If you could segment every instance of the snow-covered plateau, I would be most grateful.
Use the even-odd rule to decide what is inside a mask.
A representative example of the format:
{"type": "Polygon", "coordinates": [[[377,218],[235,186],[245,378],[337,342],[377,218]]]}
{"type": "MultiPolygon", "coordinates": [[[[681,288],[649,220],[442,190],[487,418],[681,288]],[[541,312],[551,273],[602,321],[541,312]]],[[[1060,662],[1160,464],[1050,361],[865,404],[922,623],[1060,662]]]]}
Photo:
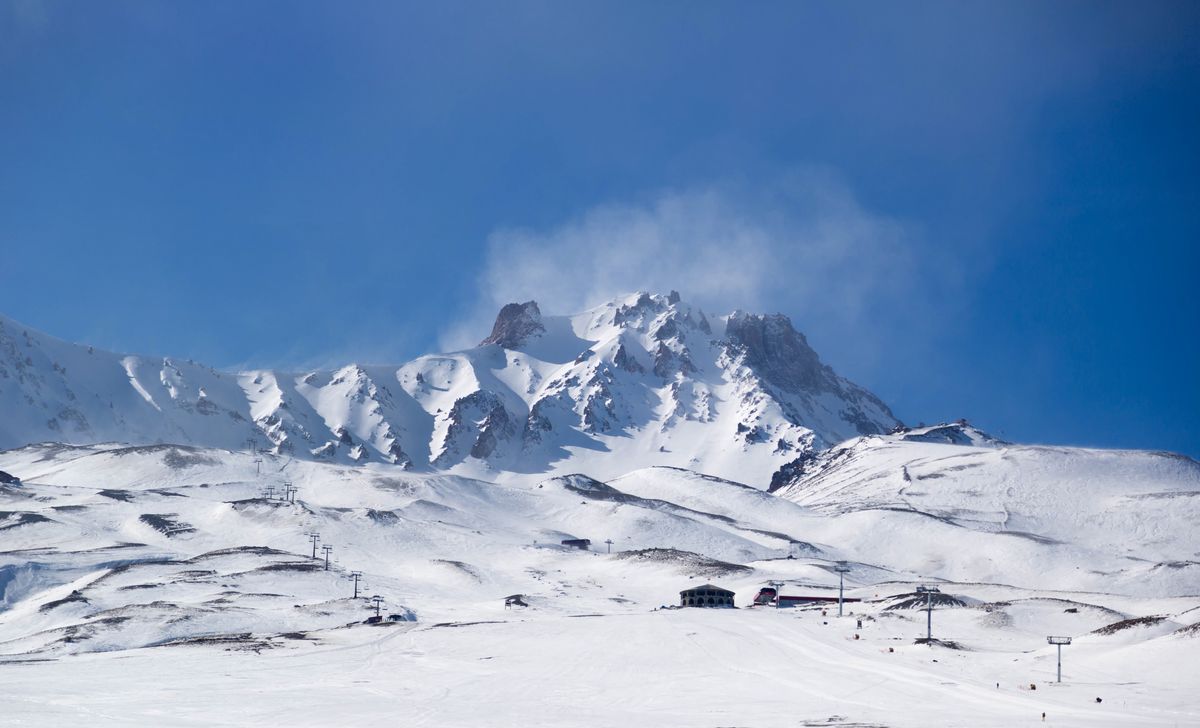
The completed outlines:
{"type": "Polygon", "coordinates": [[[963,423],[905,428],[877,397],[831,371],[783,316],[707,315],[672,296],[637,294],[575,316],[545,316],[533,302],[506,306],[479,347],[389,367],[352,365],[333,372],[219,372],[195,363],[110,353],[61,341],[0,318],[0,558],[0,725],[386,725],[473,726],[1200,726],[1200,463],[1168,453],[1015,445],[963,423]],[[711,585],[734,592],[735,609],[678,608],[681,591],[711,585]],[[771,582],[783,595],[835,599],[787,609],[753,602],[771,582]],[[1050,635],[1064,636],[1061,684],[1050,635]],[[838,617],[839,577],[847,600],[838,617]]]}

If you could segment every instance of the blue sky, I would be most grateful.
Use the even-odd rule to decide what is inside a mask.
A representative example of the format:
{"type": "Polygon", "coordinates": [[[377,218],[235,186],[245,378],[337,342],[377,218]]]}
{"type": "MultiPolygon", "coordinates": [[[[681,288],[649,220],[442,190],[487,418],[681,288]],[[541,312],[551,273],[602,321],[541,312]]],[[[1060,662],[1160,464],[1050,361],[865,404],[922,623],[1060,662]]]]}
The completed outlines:
{"type": "Polygon", "coordinates": [[[1168,449],[1200,456],[1200,252],[1200,7],[1194,3],[435,3],[66,3],[8,0],[0,12],[0,312],[57,336],[115,349],[189,357],[224,367],[394,361],[484,336],[489,314],[507,298],[537,298],[553,312],[640,287],[675,288],[707,309],[784,311],[836,369],[876,391],[909,423],[967,417],[989,430],[1018,441],[1168,449]]]}

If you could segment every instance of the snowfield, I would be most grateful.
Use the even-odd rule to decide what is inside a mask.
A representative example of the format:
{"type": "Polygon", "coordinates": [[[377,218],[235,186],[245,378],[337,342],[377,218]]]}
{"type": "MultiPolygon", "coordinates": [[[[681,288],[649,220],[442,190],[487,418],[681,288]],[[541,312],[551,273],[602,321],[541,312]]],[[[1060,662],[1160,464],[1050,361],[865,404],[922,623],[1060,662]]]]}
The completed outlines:
{"type": "Polygon", "coordinates": [[[1008,446],[952,427],[927,439],[925,430],[849,441],[822,454],[776,493],[678,468],[646,467],[603,481],[580,474],[495,482],[380,463],[353,465],[189,446],[35,445],[0,453],[0,469],[21,479],[0,487],[0,671],[5,689],[4,725],[339,725],[367,721],[421,725],[1002,726],[1043,724],[1066,726],[1199,725],[1200,547],[1196,534],[1200,465],[1176,455],[1008,446]],[[846,617],[834,606],[794,609],[748,606],[763,585],[779,580],[784,594],[836,595],[839,560],[848,562],[846,617]],[[738,609],[672,609],[680,590],[709,582],[735,591],[738,609]],[[934,644],[917,644],[927,625],[915,587],[936,583],[942,596],[932,614],[934,644]],[[1047,634],[1070,635],[1059,686],[1047,634]],[[382,597],[380,624],[368,624],[374,595],[382,597]],[[329,571],[309,536],[332,548],[329,571]],[[566,539],[591,539],[588,551],[564,547],[566,539]],[[352,570],[363,572],[360,597],[353,598],[352,570]],[[279,497],[286,483],[298,488],[292,503],[279,497]]]}

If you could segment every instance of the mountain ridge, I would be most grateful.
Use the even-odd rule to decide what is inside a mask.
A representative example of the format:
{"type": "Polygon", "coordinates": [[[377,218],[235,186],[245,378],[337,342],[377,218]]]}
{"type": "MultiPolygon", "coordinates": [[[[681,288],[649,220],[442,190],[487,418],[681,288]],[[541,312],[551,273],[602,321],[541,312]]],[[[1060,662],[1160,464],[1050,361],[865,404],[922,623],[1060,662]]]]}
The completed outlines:
{"type": "Polygon", "coordinates": [[[683,467],[765,485],[777,469],[799,455],[822,450],[852,436],[887,432],[902,424],[877,396],[833,372],[783,314],[734,313],[713,317],[683,301],[676,291],[665,295],[638,292],[573,315],[544,315],[534,300],[502,307],[490,334],[472,349],[423,355],[399,365],[348,364],[336,369],[294,372],[272,369],[225,372],[190,360],[119,353],[66,342],[0,316],[0,448],[47,440],[79,444],[113,441],[134,444],[179,443],[234,449],[255,448],[302,458],[348,463],[380,462],[409,468],[488,476],[552,474],[594,465],[598,457],[616,455],[635,464],[683,467]]]}

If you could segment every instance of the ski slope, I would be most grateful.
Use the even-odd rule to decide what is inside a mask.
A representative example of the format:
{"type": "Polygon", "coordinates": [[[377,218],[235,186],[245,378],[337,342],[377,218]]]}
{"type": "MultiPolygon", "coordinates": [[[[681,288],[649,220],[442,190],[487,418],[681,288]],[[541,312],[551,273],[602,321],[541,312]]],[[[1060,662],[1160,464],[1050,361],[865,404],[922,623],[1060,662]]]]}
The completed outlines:
{"type": "Polygon", "coordinates": [[[924,442],[883,438],[815,469],[810,491],[795,483],[776,494],[687,470],[657,466],[603,481],[579,474],[532,481],[492,482],[444,473],[415,473],[389,464],[348,465],[182,446],[32,446],[0,453],[0,469],[22,479],[0,488],[0,668],[10,697],[0,725],[329,725],[368,720],[431,725],[1001,725],[1041,724],[1088,726],[1200,724],[1193,656],[1200,633],[1200,594],[1190,567],[1130,559],[1129,552],[1184,565],[1200,550],[1190,510],[1161,508],[1161,502],[1189,502],[1199,489],[1189,462],[1152,454],[1026,449],[924,442]],[[1100,538],[1086,523],[1063,520],[1051,539],[1005,534],[1003,521],[979,517],[1003,505],[1016,514],[1024,492],[996,499],[994,485],[1022,467],[1026,489],[1042,492],[1048,514],[1091,508],[1092,493],[1060,478],[1063,467],[1090,479],[1116,472],[1097,492],[1122,504],[1121,539],[1100,538]],[[847,561],[847,610],[746,608],[762,585],[780,580],[784,593],[836,595],[835,563],[847,561]],[[739,610],[671,610],[680,590],[705,582],[734,590],[739,610]],[[925,613],[907,606],[920,583],[937,584],[951,605],[933,611],[935,645],[924,645],[925,613]],[[1054,653],[1044,640],[1049,633],[1076,637],[1065,651],[1065,685],[1053,685],[1054,653]],[[889,491],[897,463],[924,490],[889,491]],[[332,549],[330,569],[312,555],[311,532],[332,549]],[[287,483],[299,488],[294,504],[263,493],[287,483]],[[372,595],[382,596],[382,625],[367,625],[372,595]],[[570,538],[592,539],[587,552],[560,545],[570,538]],[[363,572],[360,598],[352,598],[351,570],[363,572]],[[512,594],[529,606],[504,607],[512,594]]]}

